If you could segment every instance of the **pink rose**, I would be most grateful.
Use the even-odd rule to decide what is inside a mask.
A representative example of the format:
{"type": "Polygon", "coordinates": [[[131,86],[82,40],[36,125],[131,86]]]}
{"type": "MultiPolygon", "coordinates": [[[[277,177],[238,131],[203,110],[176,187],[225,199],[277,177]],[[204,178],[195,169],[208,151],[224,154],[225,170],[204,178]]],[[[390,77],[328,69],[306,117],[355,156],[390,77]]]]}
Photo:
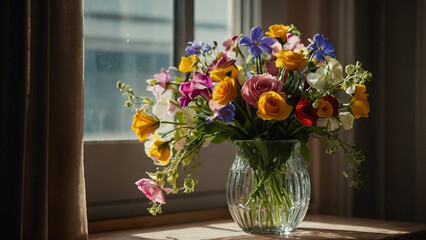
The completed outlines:
{"type": "Polygon", "coordinates": [[[167,193],[169,193],[173,191],[172,189],[168,188],[163,188],[159,186],[156,182],[150,179],[142,178],[144,179],[141,179],[135,183],[140,191],[145,194],[147,198],[151,200],[153,202],[164,204],[166,203],[164,199],[164,197],[162,191],[163,190],[167,193]]]}
{"type": "Polygon", "coordinates": [[[244,100],[249,104],[253,106],[257,109],[258,107],[258,101],[261,95],[266,92],[273,91],[279,93],[282,91],[283,86],[281,82],[275,79],[272,75],[268,74],[264,74],[262,75],[255,75],[251,77],[248,81],[246,81],[241,90],[241,94],[244,100]]]}

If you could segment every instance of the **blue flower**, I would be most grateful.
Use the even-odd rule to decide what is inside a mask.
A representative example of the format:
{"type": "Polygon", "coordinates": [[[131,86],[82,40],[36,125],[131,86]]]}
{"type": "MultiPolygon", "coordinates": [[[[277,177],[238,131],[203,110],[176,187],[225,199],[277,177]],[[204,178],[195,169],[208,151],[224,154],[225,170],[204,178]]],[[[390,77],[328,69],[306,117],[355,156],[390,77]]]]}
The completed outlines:
{"type": "Polygon", "coordinates": [[[221,119],[227,123],[229,123],[234,119],[236,107],[234,106],[236,105],[230,104],[225,105],[225,106],[218,110],[218,115],[216,116],[220,119],[221,119]]]}
{"type": "Polygon", "coordinates": [[[326,61],[325,56],[329,56],[335,58],[337,57],[333,54],[333,53],[335,49],[333,45],[331,43],[329,39],[325,39],[323,35],[321,34],[316,34],[314,37],[314,42],[310,44],[307,48],[308,50],[313,51],[313,57],[321,61],[326,61]]]}
{"type": "Polygon", "coordinates": [[[269,53],[269,55],[272,51],[272,49],[270,46],[274,44],[276,42],[270,37],[265,37],[263,31],[260,27],[256,27],[251,29],[251,38],[244,36],[239,40],[239,44],[243,46],[249,46],[249,53],[253,55],[254,58],[258,58],[262,53],[263,51],[269,53]]]}
{"type": "Polygon", "coordinates": [[[194,41],[192,42],[188,42],[186,47],[185,50],[186,55],[197,55],[197,57],[200,53],[204,53],[211,50],[212,48],[207,44],[201,41],[194,41]]]}

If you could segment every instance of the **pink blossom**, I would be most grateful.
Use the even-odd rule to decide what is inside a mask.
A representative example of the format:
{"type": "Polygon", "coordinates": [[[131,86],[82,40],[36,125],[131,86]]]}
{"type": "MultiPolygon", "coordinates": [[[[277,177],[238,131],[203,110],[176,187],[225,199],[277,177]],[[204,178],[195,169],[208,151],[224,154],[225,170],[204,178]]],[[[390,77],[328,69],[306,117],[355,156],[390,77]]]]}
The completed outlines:
{"type": "Polygon", "coordinates": [[[226,68],[232,65],[236,62],[235,60],[231,60],[224,56],[225,57],[222,57],[213,61],[207,69],[206,73],[208,73],[213,70],[220,68],[226,68]]]}
{"type": "Polygon", "coordinates": [[[276,67],[276,54],[282,50],[282,48],[281,44],[277,41],[270,47],[272,48],[272,52],[267,58],[266,68],[268,73],[269,73],[273,76],[278,76],[279,74],[279,69],[280,68],[276,67]]]}
{"type": "Polygon", "coordinates": [[[296,49],[304,48],[304,46],[301,42],[301,39],[296,35],[289,33],[287,35],[287,41],[284,45],[284,49],[286,50],[290,50],[294,51],[296,49]]]}
{"type": "Polygon", "coordinates": [[[201,95],[208,100],[212,99],[211,98],[211,94],[210,91],[212,91],[214,86],[213,85],[213,80],[205,74],[199,73],[200,72],[195,72],[193,76],[193,80],[185,82],[180,85],[179,90],[182,94],[182,96],[178,99],[180,103],[182,108],[183,108],[188,105],[188,103],[198,96],[201,95]]]}
{"type": "Polygon", "coordinates": [[[282,45],[277,41],[270,47],[272,48],[272,52],[269,57],[271,57],[272,56],[275,60],[276,58],[276,54],[280,52],[282,49],[282,45]]]}
{"type": "Polygon", "coordinates": [[[263,74],[261,75],[255,75],[250,78],[242,87],[241,94],[244,100],[249,104],[258,109],[258,101],[261,95],[265,92],[272,91],[280,93],[283,87],[282,83],[274,78],[271,74],[263,74]]]}
{"type": "Polygon", "coordinates": [[[236,41],[238,38],[238,36],[234,36],[230,38],[229,38],[224,41],[222,45],[225,47],[224,51],[222,52],[225,58],[230,59],[234,59],[238,56],[238,52],[236,48],[236,41]]]}
{"type": "Polygon", "coordinates": [[[151,200],[153,202],[164,204],[166,203],[164,199],[164,197],[162,191],[163,190],[167,193],[169,193],[173,191],[172,189],[168,188],[163,188],[159,186],[156,182],[150,179],[142,178],[144,179],[141,179],[135,183],[140,191],[145,194],[147,198],[151,200]]]}
{"type": "Polygon", "coordinates": [[[154,75],[154,79],[156,79],[158,81],[154,86],[148,85],[146,89],[147,91],[151,91],[156,98],[158,100],[159,100],[161,96],[166,90],[170,81],[169,78],[169,73],[168,69],[167,71],[162,68],[161,71],[161,73],[155,74],[154,75]]]}
{"type": "Polygon", "coordinates": [[[271,74],[273,76],[278,76],[279,74],[279,69],[280,68],[276,67],[276,61],[274,60],[272,61],[268,61],[266,65],[267,72],[271,74]]]}

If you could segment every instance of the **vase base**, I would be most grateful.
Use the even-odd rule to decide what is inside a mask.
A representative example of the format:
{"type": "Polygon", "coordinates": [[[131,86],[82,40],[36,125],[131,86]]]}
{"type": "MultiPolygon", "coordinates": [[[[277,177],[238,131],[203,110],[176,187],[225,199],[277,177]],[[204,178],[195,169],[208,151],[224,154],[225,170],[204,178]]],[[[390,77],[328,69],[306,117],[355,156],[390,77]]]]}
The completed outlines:
{"type": "Polygon", "coordinates": [[[254,234],[280,234],[289,235],[296,229],[290,228],[252,228],[248,229],[243,229],[244,232],[254,234]]]}

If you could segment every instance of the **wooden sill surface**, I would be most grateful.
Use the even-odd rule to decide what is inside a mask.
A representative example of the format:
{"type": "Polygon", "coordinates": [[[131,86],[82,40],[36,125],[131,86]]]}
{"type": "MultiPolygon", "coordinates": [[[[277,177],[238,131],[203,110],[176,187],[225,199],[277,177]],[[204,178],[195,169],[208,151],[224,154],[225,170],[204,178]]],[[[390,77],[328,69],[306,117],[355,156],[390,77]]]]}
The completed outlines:
{"type": "MultiPolygon", "coordinates": [[[[220,239],[278,239],[282,238],[291,239],[426,239],[426,224],[421,224],[356,218],[349,218],[333,216],[313,215],[308,215],[295,232],[288,236],[273,235],[267,234],[249,234],[244,232],[229,218],[218,220],[199,221],[190,223],[151,227],[140,227],[126,230],[100,233],[94,233],[89,235],[89,239],[93,240],[102,239],[110,240],[115,239],[151,239],[160,240],[165,239],[183,240],[220,239]]],[[[167,214],[169,218],[174,217],[167,214]]]]}

